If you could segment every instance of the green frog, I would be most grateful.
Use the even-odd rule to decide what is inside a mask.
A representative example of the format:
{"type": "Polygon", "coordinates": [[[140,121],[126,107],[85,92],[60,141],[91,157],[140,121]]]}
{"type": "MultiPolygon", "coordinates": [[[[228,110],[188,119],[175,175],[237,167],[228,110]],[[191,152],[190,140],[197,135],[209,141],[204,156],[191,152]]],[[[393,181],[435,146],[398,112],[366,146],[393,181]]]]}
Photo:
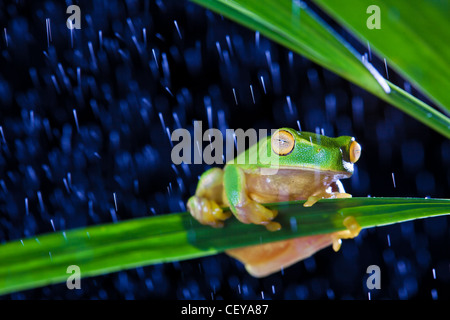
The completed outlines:
{"type": "MultiPolygon", "coordinates": [[[[187,205],[190,214],[201,223],[215,227],[222,227],[226,219],[233,215],[240,221],[247,224],[251,223],[261,225],[271,232],[279,230],[282,226],[276,221],[277,211],[266,208],[263,204],[286,201],[305,200],[304,207],[310,207],[321,199],[340,198],[348,198],[352,196],[345,192],[340,179],[350,178],[353,173],[354,165],[360,157],[361,147],[352,136],[343,136],[335,138],[308,132],[300,132],[290,128],[280,128],[270,136],[265,137],[232,160],[228,161],[223,169],[213,168],[203,173],[199,180],[195,195],[189,198],[187,205]],[[229,211],[224,211],[221,207],[229,207],[229,211]],[[248,161],[253,157],[257,161],[248,161]]],[[[345,231],[303,237],[229,250],[226,253],[242,262],[249,273],[256,277],[264,277],[292,265],[301,260],[330,245],[336,252],[340,249],[341,239],[355,238],[361,229],[354,217],[347,217],[344,221],[345,231]]]]}

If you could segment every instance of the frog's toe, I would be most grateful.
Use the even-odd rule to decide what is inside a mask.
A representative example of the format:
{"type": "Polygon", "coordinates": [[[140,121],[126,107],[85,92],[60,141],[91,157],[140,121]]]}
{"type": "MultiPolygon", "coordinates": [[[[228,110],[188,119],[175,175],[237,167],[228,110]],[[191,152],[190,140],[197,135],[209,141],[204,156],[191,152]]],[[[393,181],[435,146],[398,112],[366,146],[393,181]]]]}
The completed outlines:
{"type": "Polygon", "coordinates": [[[354,238],[359,235],[359,234],[362,229],[358,222],[356,220],[353,216],[348,216],[343,220],[343,224],[347,229],[342,231],[336,232],[334,233],[332,238],[333,238],[332,246],[334,251],[338,252],[341,246],[341,239],[349,239],[354,238]]]}
{"type": "Polygon", "coordinates": [[[305,207],[310,207],[320,200],[321,198],[322,197],[314,196],[310,196],[307,200],[303,205],[305,207]]]}
{"type": "Polygon", "coordinates": [[[281,224],[277,222],[272,221],[268,221],[270,222],[262,223],[266,228],[269,231],[277,231],[281,229],[281,224]]]}
{"type": "Polygon", "coordinates": [[[354,238],[359,235],[359,234],[362,229],[358,222],[356,220],[353,216],[347,216],[343,221],[344,226],[347,228],[348,236],[348,238],[354,238]]]}
{"type": "Polygon", "coordinates": [[[216,202],[205,198],[196,196],[192,196],[188,201],[187,206],[188,210],[194,218],[200,222],[201,224],[208,225],[215,227],[223,227],[223,221],[230,217],[231,213],[229,212],[224,212],[216,202]]]}
{"type": "Polygon", "coordinates": [[[277,216],[277,210],[271,210],[256,202],[251,200],[246,202],[242,205],[235,207],[236,216],[241,222],[246,223],[250,223],[264,225],[268,231],[275,231],[281,229],[281,225],[279,223],[271,221],[277,216]]]}
{"type": "Polygon", "coordinates": [[[211,212],[212,214],[217,220],[224,221],[229,218],[232,214],[230,211],[223,211],[218,204],[214,201],[208,200],[211,208],[211,212]]]}
{"type": "Polygon", "coordinates": [[[310,196],[304,204],[303,206],[306,207],[310,207],[320,200],[322,199],[326,199],[345,198],[350,198],[353,196],[352,195],[348,193],[335,192],[327,193],[329,192],[324,192],[324,193],[312,196],[310,196]]]}

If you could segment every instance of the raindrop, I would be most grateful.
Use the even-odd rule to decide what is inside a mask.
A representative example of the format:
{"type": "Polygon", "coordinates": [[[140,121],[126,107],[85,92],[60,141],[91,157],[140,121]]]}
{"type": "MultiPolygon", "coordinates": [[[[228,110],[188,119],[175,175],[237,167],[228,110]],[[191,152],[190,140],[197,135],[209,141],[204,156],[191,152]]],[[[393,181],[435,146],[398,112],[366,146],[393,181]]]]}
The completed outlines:
{"type": "Polygon", "coordinates": [[[139,54],[142,54],[142,51],[140,47],[137,39],[136,36],[133,35],[132,38],[132,40],[135,45],[137,50],[138,50],[139,54]]]}
{"type": "Polygon", "coordinates": [[[6,144],[6,141],[4,133],[3,128],[4,127],[0,126],[0,135],[3,143],[6,144]]]}
{"type": "Polygon", "coordinates": [[[111,208],[110,211],[111,216],[114,223],[118,222],[117,221],[116,209],[115,211],[114,208],[111,208]]]}
{"type": "Polygon", "coordinates": [[[233,94],[235,100],[235,104],[238,105],[238,103],[236,93],[235,88],[232,88],[233,94]]]}
{"type": "Polygon", "coordinates": [[[147,33],[146,28],[144,28],[142,29],[143,39],[145,47],[147,47],[147,33]]]}
{"type": "Polygon", "coordinates": [[[47,39],[47,43],[49,48],[50,42],[52,42],[51,25],[51,20],[48,18],[46,18],[46,25],[47,39]]]}
{"type": "Polygon", "coordinates": [[[54,86],[58,94],[60,94],[60,89],[56,79],[55,75],[51,75],[51,79],[54,86]]]}
{"type": "Polygon", "coordinates": [[[165,127],[166,128],[163,116],[161,112],[158,113],[160,120],[161,124],[164,131],[165,131],[165,127]]]}
{"type": "Polygon", "coordinates": [[[384,58],[384,62],[386,74],[386,78],[389,79],[388,66],[387,65],[386,58],[384,58]]]}
{"type": "Polygon", "coordinates": [[[261,84],[263,88],[264,94],[266,94],[266,89],[264,80],[263,76],[260,76],[260,78],[261,84]]]}
{"type": "Polygon", "coordinates": [[[182,38],[182,37],[178,24],[176,20],[174,20],[174,24],[176,28],[178,34],[180,38],[181,40],[182,38]]]}
{"type": "Polygon", "coordinates": [[[411,93],[411,87],[410,83],[405,81],[404,84],[404,88],[406,92],[411,93]]]}
{"type": "Polygon", "coordinates": [[[4,34],[6,46],[8,47],[8,39],[7,30],[8,29],[4,28],[4,34]]]}
{"type": "Polygon", "coordinates": [[[431,292],[432,298],[433,300],[437,300],[438,298],[438,294],[436,289],[432,289],[431,292]]]}
{"type": "Polygon", "coordinates": [[[219,41],[216,41],[216,48],[217,50],[221,61],[223,61],[222,52],[221,47],[219,41]]]}
{"type": "Polygon", "coordinates": [[[226,40],[230,54],[233,55],[232,45],[231,44],[231,40],[229,35],[226,35],[226,40]]]}
{"type": "Polygon", "coordinates": [[[292,217],[290,218],[290,222],[291,230],[294,232],[298,231],[297,230],[297,222],[295,218],[296,217],[292,217]]]}
{"type": "Polygon", "coordinates": [[[73,109],[73,114],[77,130],[78,133],[79,131],[79,125],[78,120],[77,113],[76,109],[73,109]]]}
{"type": "Polygon", "coordinates": [[[289,110],[289,112],[292,116],[293,112],[293,108],[292,105],[291,98],[290,96],[286,96],[286,99],[289,110]]]}
{"type": "Polygon", "coordinates": [[[115,207],[116,213],[118,211],[117,202],[116,194],[114,191],[113,195],[115,207]]]}
{"type": "Polygon", "coordinates": [[[97,64],[95,55],[93,46],[91,41],[89,41],[88,44],[88,46],[92,62],[92,66],[95,71],[97,68],[97,64]]]}
{"type": "Polygon", "coordinates": [[[266,50],[265,53],[267,63],[270,69],[271,67],[272,69],[272,61],[271,54],[269,50],[266,50]]]}
{"type": "Polygon", "coordinates": [[[99,42],[99,47],[101,48],[103,45],[103,39],[102,30],[99,30],[98,34],[99,42]]]}
{"type": "Polygon", "coordinates": [[[252,97],[253,102],[255,105],[255,99],[253,90],[253,86],[251,85],[250,84],[250,89],[252,97]]]}
{"type": "Polygon", "coordinates": [[[152,53],[156,64],[156,67],[159,68],[159,66],[155,51],[155,49],[152,49],[152,53]]]}

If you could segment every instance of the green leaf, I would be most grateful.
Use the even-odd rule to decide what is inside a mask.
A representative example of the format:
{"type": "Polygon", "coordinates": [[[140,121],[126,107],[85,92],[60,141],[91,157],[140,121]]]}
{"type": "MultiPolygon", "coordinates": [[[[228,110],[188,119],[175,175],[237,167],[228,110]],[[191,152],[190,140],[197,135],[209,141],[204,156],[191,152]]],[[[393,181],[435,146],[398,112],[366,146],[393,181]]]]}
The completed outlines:
{"type": "MultiPolygon", "coordinates": [[[[386,80],[373,68],[369,71],[371,64],[363,63],[361,55],[357,52],[301,1],[275,0],[192,0],[197,3],[254,30],[258,30],[263,35],[354,83],[396,107],[450,139],[450,118],[386,80]]],[[[361,15],[366,18],[365,10],[361,15]]]]}
{"type": "Polygon", "coordinates": [[[381,57],[386,59],[391,67],[438,104],[443,110],[450,111],[450,96],[448,92],[450,88],[450,47],[446,39],[450,39],[450,1],[419,1],[413,5],[407,0],[379,0],[375,2],[371,0],[313,0],[323,9],[339,22],[349,29],[364,43],[369,43],[371,48],[381,57]],[[380,10],[380,29],[369,29],[366,23],[371,14],[366,12],[368,7],[375,4],[380,10]]]}
{"type": "Polygon", "coordinates": [[[234,218],[227,220],[225,228],[217,229],[201,225],[186,212],[141,218],[116,223],[94,226],[62,232],[55,232],[20,241],[19,240],[0,245],[0,295],[60,282],[65,282],[70,274],[66,274],[68,265],[76,265],[80,267],[82,277],[94,276],[116,271],[159,263],[189,259],[216,254],[229,249],[298,237],[344,230],[343,221],[347,216],[353,216],[363,228],[378,226],[414,219],[446,214],[450,214],[450,200],[395,198],[353,198],[345,199],[322,200],[310,208],[302,207],[303,201],[268,204],[267,207],[278,210],[279,214],[276,219],[282,226],[282,230],[275,232],[266,231],[263,226],[242,224],[234,218]]]}

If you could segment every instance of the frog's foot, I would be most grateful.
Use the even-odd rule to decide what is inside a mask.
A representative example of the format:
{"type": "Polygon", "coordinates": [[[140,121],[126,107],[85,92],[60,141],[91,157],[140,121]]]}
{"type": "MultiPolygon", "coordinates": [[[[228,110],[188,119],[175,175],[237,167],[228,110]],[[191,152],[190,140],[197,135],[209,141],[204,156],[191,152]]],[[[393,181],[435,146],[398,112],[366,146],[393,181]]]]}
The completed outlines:
{"type": "Polygon", "coordinates": [[[192,196],[188,201],[187,206],[188,210],[194,218],[202,224],[207,225],[214,227],[222,227],[224,223],[222,222],[227,219],[231,216],[231,212],[224,212],[216,202],[203,197],[196,196],[192,196]]]}
{"type": "Polygon", "coordinates": [[[276,217],[278,212],[275,210],[271,210],[265,207],[257,202],[247,198],[245,202],[238,204],[234,206],[234,213],[238,220],[244,223],[250,223],[264,225],[268,231],[276,231],[281,229],[281,225],[277,222],[271,221],[276,217]]]}
{"type": "Polygon", "coordinates": [[[304,202],[304,207],[310,207],[320,200],[322,199],[326,199],[345,198],[351,198],[352,196],[351,194],[338,192],[332,192],[330,193],[326,192],[322,192],[324,193],[317,194],[309,197],[305,203],[304,202]]]}
{"type": "Polygon", "coordinates": [[[345,230],[333,233],[332,238],[333,242],[332,243],[333,250],[336,252],[339,251],[342,242],[341,239],[350,239],[354,238],[359,235],[360,232],[362,228],[353,216],[347,216],[343,221],[343,225],[348,229],[346,230],[345,230]]]}

